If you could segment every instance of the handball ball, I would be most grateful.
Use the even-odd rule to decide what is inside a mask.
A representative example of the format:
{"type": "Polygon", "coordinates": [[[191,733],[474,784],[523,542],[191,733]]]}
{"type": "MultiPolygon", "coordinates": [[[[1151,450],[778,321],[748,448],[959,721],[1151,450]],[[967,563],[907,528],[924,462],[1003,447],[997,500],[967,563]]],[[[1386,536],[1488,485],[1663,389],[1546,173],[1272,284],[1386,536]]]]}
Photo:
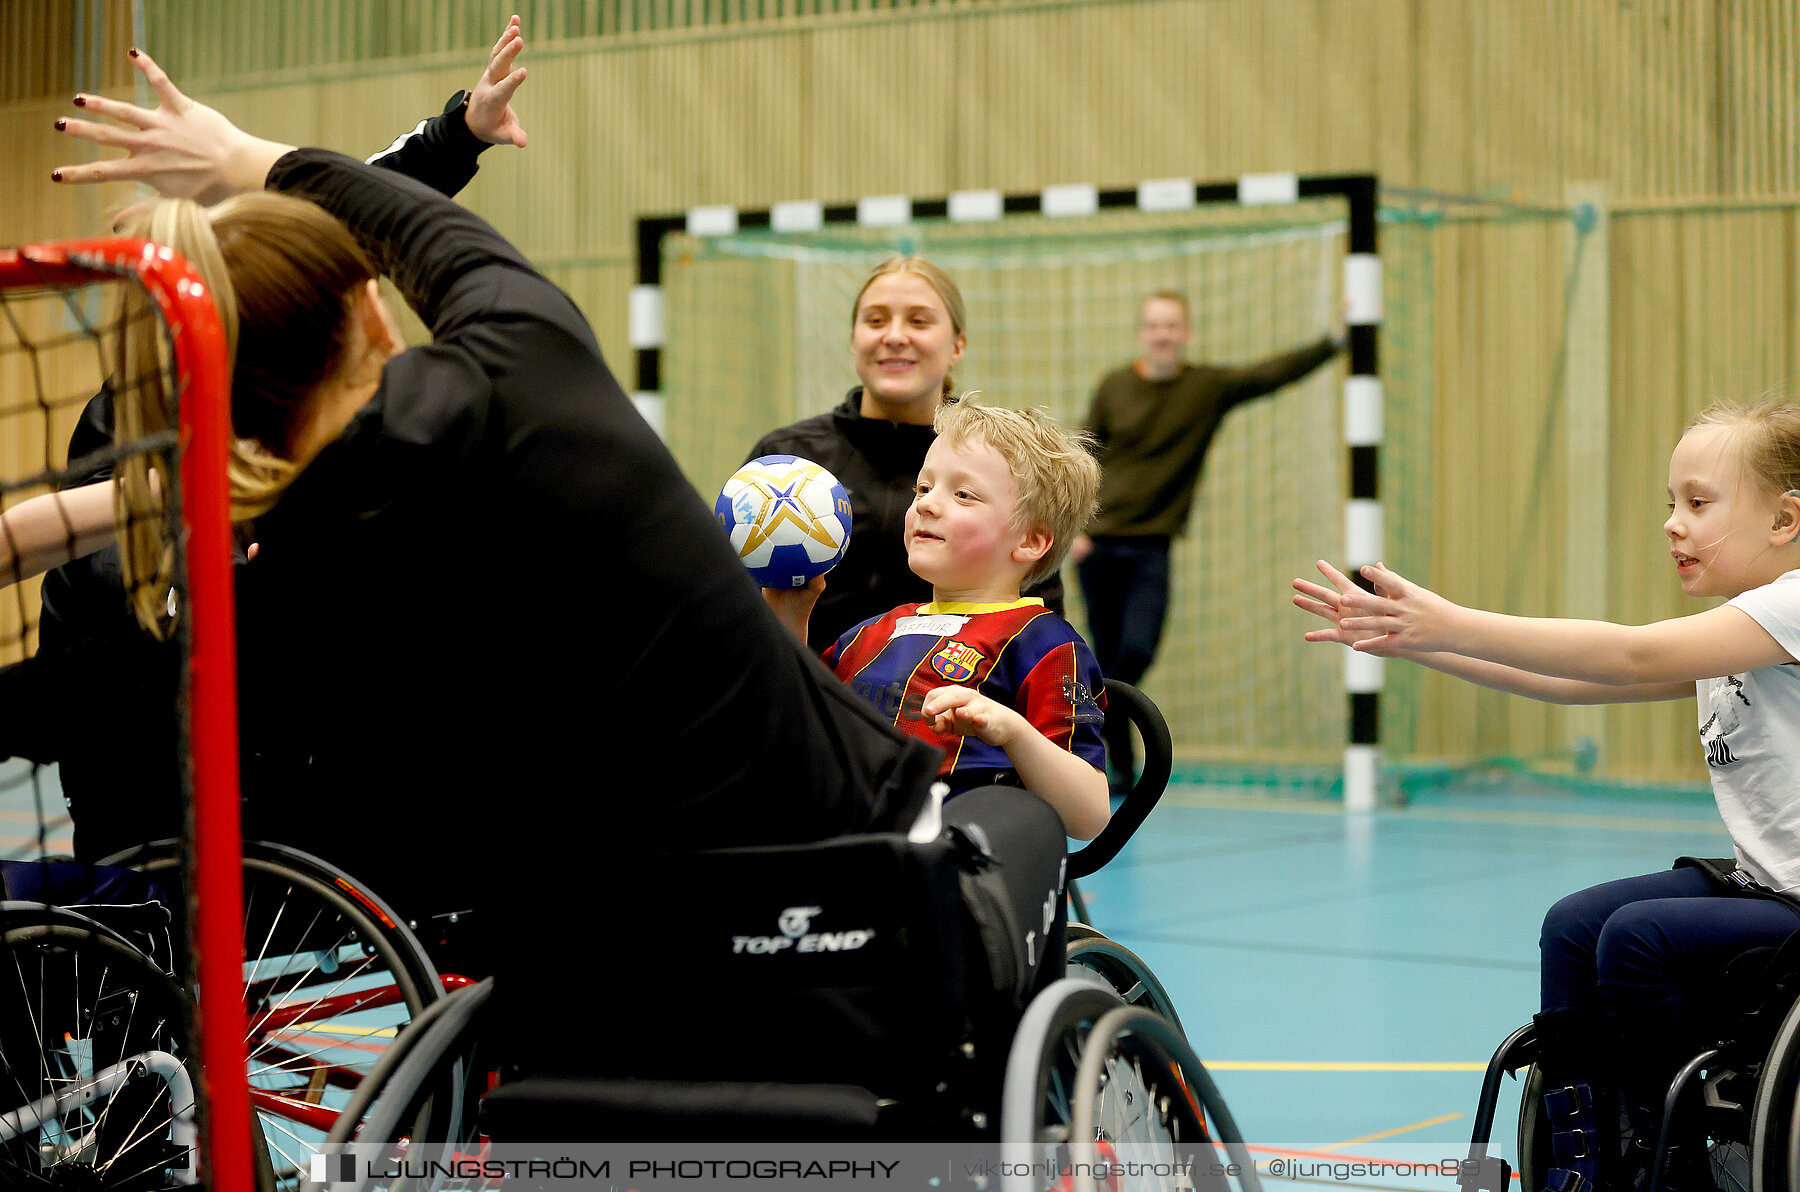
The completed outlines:
{"type": "Polygon", "coordinates": [[[799,588],[836,565],[847,548],[851,532],[852,509],[845,489],[829,471],[814,462],[788,454],[757,457],[736,472],[725,484],[715,503],[715,513],[731,544],[760,586],[771,588],[799,588]]]}

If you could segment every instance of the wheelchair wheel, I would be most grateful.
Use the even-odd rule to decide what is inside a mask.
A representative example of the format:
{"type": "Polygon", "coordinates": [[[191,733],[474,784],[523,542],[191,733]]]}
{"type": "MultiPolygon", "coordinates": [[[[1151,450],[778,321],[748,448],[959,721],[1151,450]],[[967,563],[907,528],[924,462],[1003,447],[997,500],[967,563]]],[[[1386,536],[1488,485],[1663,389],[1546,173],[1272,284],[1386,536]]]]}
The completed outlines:
{"type": "MultiPolygon", "coordinates": [[[[1000,1131],[1003,1160],[1015,1170],[1026,1170],[1069,1142],[1075,1075],[1088,1030],[1101,1017],[1122,1004],[1116,993],[1088,981],[1063,977],[1033,999],[1021,1021],[1010,1048],[1003,1087],[1000,1131]]],[[[1005,1192],[1042,1192],[1031,1186],[1028,1176],[1007,1177],[1005,1192]]]]}
{"type": "MultiPolygon", "coordinates": [[[[1005,1192],[1040,1192],[1059,1183],[1032,1175],[1069,1160],[1079,1144],[1091,1158],[1129,1160],[1197,1144],[1204,1165],[1212,1162],[1211,1140],[1227,1143],[1243,1172],[1239,1183],[1244,1192],[1259,1192],[1255,1170],[1215,1089],[1177,1030],[1145,1007],[1125,1007],[1116,993],[1083,979],[1065,978],[1048,987],[1029,1006],[1011,1046],[1002,1096],[1001,1142],[1005,1192]],[[1104,1091],[1084,1096],[1078,1085],[1085,1060],[1104,1076],[1104,1091]],[[1129,1017],[1113,1017],[1123,1009],[1129,1017]]],[[[1180,1187],[1187,1178],[1163,1179],[1154,1173],[1149,1187],[1180,1187]]],[[[1203,1192],[1224,1188],[1218,1177],[1192,1181],[1203,1192]]]]}
{"type": "Polygon", "coordinates": [[[194,1089],[196,1073],[184,1042],[184,997],[176,983],[140,952],[86,917],[47,906],[13,904],[0,913],[0,1186],[124,1190],[179,1188],[195,1183],[194,1089]]]}
{"type": "MultiPolygon", "coordinates": [[[[252,1097],[278,1185],[297,1185],[354,1089],[388,1049],[397,1033],[443,994],[440,979],[418,941],[379,898],[349,876],[310,854],[265,841],[244,843],[245,980],[248,1018],[247,1058],[252,1097]]],[[[172,891],[180,885],[181,867],[176,842],[164,840],[108,860],[150,874],[172,891]]],[[[431,1115],[449,1111],[449,1095],[423,1103],[416,1127],[437,1130],[431,1115]]]]}
{"type": "Polygon", "coordinates": [[[1543,1080],[1537,1065],[1533,1063],[1524,1073],[1521,1086],[1520,1116],[1518,1129],[1517,1172],[1520,1183],[1520,1192],[1543,1192],[1551,1154],[1551,1125],[1543,1110],[1543,1080]]]}
{"type": "Polygon", "coordinates": [[[1070,966],[1084,968],[1099,974],[1119,995],[1126,1004],[1145,1007],[1169,1021],[1179,1032],[1182,1028],[1171,998],[1147,965],[1130,950],[1101,934],[1095,932],[1077,937],[1072,933],[1067,946],[1067,961],[1070,966]]]}
{"type": "MultiPolygon", "coordinates": [[[[445,1086],[461,1089],[466,1073],[479,1070],[475,1060],[481,1018],[492,995],[492,977],[458,989],[431,1005],[397,1037],[396,1043],[360,1085],[326,1140],[329,1146],[354,1141],[360,1145],[379,1144],[387,1148],[373,1156],[363,1151],[363,1157],[379,1169],[400,1157],[448,1163],[462,1147],[478,1146],[472,1113],[465,1121],[460,1114],[434,1115],[423,1133],[419,1125],[421,1107],[428,1098],[442,1098],[445,1086]],[[449,1133],[434,1132],[448,1125],[449,1133]]],[[[344,1192],[366,1192],[413,1187],[404,1177],[392,1184],[372,1176],[355,1183],[344,1192]]]]}
{"type": "MultiPolygon", "coordinates": [[[[1075,1080],[1069,1157],[1076,1172],[1091,1172],[1104,1159],[1128,1165],[1117,1181],[1121,1187],[1161,1188],[1187,1185],[1205,1192],[1227,1192],[1231,1181],[1213,1144],[1222,1142],[1243,1192],[1253,1192],[1260,1187],[1253,1158],[1243,1146],[1236,1125],[1215,1085],[1177,1027],[1147,1008],[1128,1006],[1112,1010],[1095,1023],[1085,1042],[1075,1080]]],[[[1074,1192],[1085,1192],[1097,1182],[1086,1176],[1073,1179],[1074,1192]]]]}
{"type": "Polygon", "coordinates": [[[1796,1192],[1800,1187],[1800,1001],[1787,1012],[1773,1039],[1755,1093],[1750,1126],[1751,1192],[1796,1192]]]}
{"type": "MultiPolygon", "coordinates": [[[[1521,1088],[1517,1175],[1520,1181],[1520,1192],[1545,1192],[1552,1151],[1550,1122],[1543,1109],[1543,1079],[1535,1063],[1524,1072],[1521,1088]]],[[[1752,1192],[1752,1154],[1759,1156],[1785,1150],[1785,1142],[1773,1146],[1772,1150],[1746,1144],[1742,1134],[1741,1114],[1736,1128],[1723,1129],[1720,1118],[1706,1137],[1712,1186],[1720,1192],[1752,1192]]],[[[1768,1134],[1786,1137],[1788,1122],[1781,1118],[1778,1128],[1772,1121],[1768,1134]]],[[[1780,1181],[1764,1185],[1772,1192],[1789,1192],[1796,1186],[1780,1181]]],[[[1795,1072],[1789,1072],[1787,1105],[1792,1113],[1795,1072]]],[[[1758,1087],[1757,1112],[1762,1112],[1765,1083],[1758,1087]]]]}

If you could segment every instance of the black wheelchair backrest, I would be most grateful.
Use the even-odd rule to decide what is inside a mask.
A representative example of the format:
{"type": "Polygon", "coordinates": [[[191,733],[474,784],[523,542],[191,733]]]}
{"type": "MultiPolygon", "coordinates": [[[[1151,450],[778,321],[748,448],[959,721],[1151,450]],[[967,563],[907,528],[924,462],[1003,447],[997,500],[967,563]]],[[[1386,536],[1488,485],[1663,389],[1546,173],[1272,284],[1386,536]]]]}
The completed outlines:
{"type": "Polygon", "coordinates": [[[502,1057],[513,1072],[648,1077],[688,1080],[835,1081],[904,1088],[940,1078],[948,1059],[962,1055],[982,1008],[969,1005],[970,969],[982,965],[979,948],[971,946],[960,882],[966,867],[952,833],[920,845],[899,834],[864,835],[808,844],[732,849],[658,857],[634,868],[631,906],[656,908],[653,927],[634,929],[599,958],[606,987],[591,991],[569,981],[565,960],[524,955],[497,975],[495,1021],[505,1024],[502,1057]],[[582,1040],[543,1026],[582,1000],[589,1016],[615,1024],[582,1040]]]}

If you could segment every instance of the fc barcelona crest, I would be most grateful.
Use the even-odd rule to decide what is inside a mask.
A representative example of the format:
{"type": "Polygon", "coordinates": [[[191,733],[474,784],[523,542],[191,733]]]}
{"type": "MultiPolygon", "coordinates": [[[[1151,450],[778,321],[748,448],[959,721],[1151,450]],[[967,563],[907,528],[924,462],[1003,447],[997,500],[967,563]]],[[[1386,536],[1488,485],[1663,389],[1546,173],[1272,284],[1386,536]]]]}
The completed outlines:
{"type": "Polygon", "coordinates": [[[929,659],[933,671],[949,682],[962,683],[972,679],[985,656],[979,651],[959,641],[951,640],[929,659]]]}

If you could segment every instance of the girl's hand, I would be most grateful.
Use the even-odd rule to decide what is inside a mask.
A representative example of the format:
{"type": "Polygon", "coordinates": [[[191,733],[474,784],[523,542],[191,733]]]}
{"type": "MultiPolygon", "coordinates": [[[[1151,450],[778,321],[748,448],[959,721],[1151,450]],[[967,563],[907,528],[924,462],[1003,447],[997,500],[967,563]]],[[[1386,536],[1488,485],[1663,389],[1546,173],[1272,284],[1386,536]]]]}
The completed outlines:
{"type": "Polygon", "coordinates": [[[465,117],[470,132],[479,139],[490,144],[508,144],[522,148],[527,144],[528,137],[511,105],[512,98],[527,76],[525,68],[512,69],[523,46],[520,18],[515,14],[491,51],[487,66],[470,95],[465,117]]]}
{"type": "Polygon", "coordinates": [[[1336,587],[1338,632],[1357,636],[1349,643],[1354,650],[1381,656],[1457,650],[1456,618],[1460,607],[1388,569],[1383,562],[1362,567],[1361,575],[1375,586],[1373,593],[1364,589],[1322,560],[1317,565],[1336,587]]]}
{"type": "Polygon", "coordinates": [[[1005,749],[1024,720],[1017,711],[980,694],[972,688],[952,685],[936,688],[926,695],[920,710],[922,717],[934,731],[961,736],[974,736],[991,746],[1005,749]]]}
{"type": "Polygon", "coordinates": [[[1293,582],[1294,589],[1301,594],[1293,597],[1293,602],[1296,606],[1329,622],[1331,628],[1310,630],[1303,635],[1307,642],[1331,642],[1353,647],[1358,641],[1371,640],[1382,635],[1372,631],[1352,632],[1343,628],[1342,586],[1357,587],[1354,583],[1329,564],[1321,561],[1316,566],[1334,584],[1334,588],[1326,588],[1309,581],[1296,578],[1293,582]]]}
{"type": "Polygon", "coordinates": [[[188,198],[209,204],[234,195],[262,189],[272,163],[292,147],[249,136],[214,109],[184,96],[146,53],[132,49],[131,60],[160,99],[160,106],[151,110],[89,93],[75,96],[75,105],[129,127],[123,128],[76,118],[58,120],[57,129],[72,137],[127,151],[127,157],[56,168],[52,180],[73,185],[136,180],[166,196],[188,198]]]}

